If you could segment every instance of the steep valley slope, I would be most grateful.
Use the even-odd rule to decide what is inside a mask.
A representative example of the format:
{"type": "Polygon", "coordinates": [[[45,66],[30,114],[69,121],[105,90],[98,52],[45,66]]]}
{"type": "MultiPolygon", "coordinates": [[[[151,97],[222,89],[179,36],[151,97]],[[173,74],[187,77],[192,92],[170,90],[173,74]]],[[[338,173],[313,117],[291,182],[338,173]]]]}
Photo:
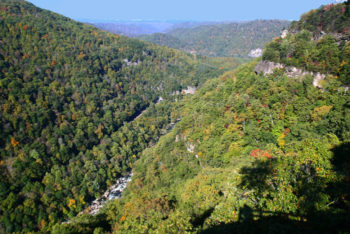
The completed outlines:
{"type": "Polygon", "coordinates": [[[87,206],[89,202],[102,195],[109,186],[113,184],[118,177],[127,173],[144,149],[154,144],[168,124],[176,119],[176,100],[182,99],[183,95],[179,92],[189,86],[200,86],[206,80],[223,73],[227,69],[208,59],[201,57],[194,57],[184,53],[132,39],[104,32],[94,27],[82,24],[48,11],[40,9],[27,2],[19,0],[1,0],[0,5],[0,170],[0,232],[10,232],[49,231],[55,223],[59,223],[77,214],[87,206]],[[133,120],[147,108],[147,112],[136,121],[133,120]],[[163,102],[156,105],[161,96],[163,102]]]}

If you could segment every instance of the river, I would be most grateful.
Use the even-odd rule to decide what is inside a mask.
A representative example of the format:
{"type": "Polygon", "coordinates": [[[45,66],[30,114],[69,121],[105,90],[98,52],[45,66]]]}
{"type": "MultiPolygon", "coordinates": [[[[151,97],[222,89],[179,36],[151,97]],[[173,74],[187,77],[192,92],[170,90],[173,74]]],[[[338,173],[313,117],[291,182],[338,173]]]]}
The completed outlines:
{"type": "MultiPolygon", "coordinates": [[[[85,213],[92,215],[97,215],[100,210],[107,202],[112,200],[119,199],[122,195],[123,190],[124,190],[132,179],[133,173],[131,172],[126,175],[117,179],[115,184],[108,188],[108,190],[100,197],[94,200],[91,204],[91,205],[77,215],[79,215],[85,213]]],[[[161,134],[162,135],[163,135],[171,131],[175,126],[181,119],[180,118],[175,120],[176,121],[168,124],[168,125],[161,134]]],[[[141,112],[134,120],[138,118],[144,114],[147,109],[147,108],[141,112]]],[[[156,104],[157,104],[163,101],[163,97],[159,97],[159,98],[156,104]]],[[[63,223],[68,223],[71,221],[67,221],[63,223]]]]}
{"type": "Polygon", "coordinates": [[[83,211],[78,214],[87,213],[91,215],[96,215],[100,210],[108,201],[112,200],[119,199],[122,195],[123,190],[127,187],[128,184],[131,180],[133,173],[129,173],[125,176],[121,177],[117,179],[116,183],[109,188],[108,189],[100,198],[96,199],[92,202],[90,206],[83,211]]]}

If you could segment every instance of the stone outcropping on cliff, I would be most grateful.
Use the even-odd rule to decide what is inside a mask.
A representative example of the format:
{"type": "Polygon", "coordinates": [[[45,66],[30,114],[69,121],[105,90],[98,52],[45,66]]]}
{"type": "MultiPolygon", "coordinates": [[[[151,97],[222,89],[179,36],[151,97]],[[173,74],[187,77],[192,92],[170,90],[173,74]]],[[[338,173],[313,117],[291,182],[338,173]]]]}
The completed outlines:
{"type": "Polygon", "coordinates": [[[318,88],[322,88],[321,84],[319,83],[324,79],[325,79],[326,75],[319,73],[309,72],[295,67],[285,66],[284,64],[267,61],[262,60],[255,68],[254,70],[256,74],[258,74],[262,72],[264,75],[272,74],[275,69],[284,69],[287,76],[293,78],[298,77],[302,77],[308,75],[310,75],[314,77],[313,84],[313,86],[318,88]]]}
{"type": "Polygon", "coordinates": [[[248,56],[253,58],[257,58],[261,56],[262,56],[263,52],[263,49],[259,48],[255,49],[254,49],[249,52],[248,56]]]}

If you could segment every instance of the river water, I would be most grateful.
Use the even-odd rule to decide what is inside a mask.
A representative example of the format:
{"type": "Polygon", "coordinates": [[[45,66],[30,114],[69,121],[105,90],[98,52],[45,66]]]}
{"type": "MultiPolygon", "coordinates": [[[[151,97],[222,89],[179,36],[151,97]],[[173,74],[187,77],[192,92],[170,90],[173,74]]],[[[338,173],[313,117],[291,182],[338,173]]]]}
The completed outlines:
{"type": "MultiPolygon", "coordinates": [[[[85,213],[92,215],[97,215],[100,210],[107,202],[112,200],[119,199],[122,195],[123,190],[124,190],[132,179],[133,173],[131,172],[126,175],[117,179],[116,183],[110,187],[108,189],[100,198],[94,200],[89,207],[79,213],[78,215],[85,213]]],[[[175,120],[176,121],[168,124],[168,125],[161,134],[162,135],[163,135],[171,131],[175,126],[181,119],[180,118],[175,120]]],[[[146,107],[146,110],[142,111],[134,120],[140,117],[144,114],[147,109],[146,107]]],[[[160,96],[156,104],[158,104],[164,100],[160,96]]],[[[66,221],[62,223],[70,223],[70,220],[66,221]]]]}
{"type": "Polygon", "coordinates": [[[123,190],[127,187],[128,184],[131,180],[133,174],[129,172],[126,176],[118,178],[115,184],[110,187],[100,198],[94,200],[88,208],[78,214],[87,213],[91,215],[96,215],[100,210],[108,201],[112,200],[119,199],[122,195],[123,190]]]}
{"type": "MultiPolygon", "coordinates": [[[[91,204],[91,205],[81,212],[79,214],[87,213],[91,215],[97,215],[100,210],[108,201],[118,199],[122,196],[123,189],[124,190],[132,179],[133,173],[131,172],[126,175],[117,179],[116,183],[110,187],[108,189],[100,198],[94,200],[91,204]]],[[[167,127],[164,130],[161,135],[163,135],[171,131],[175,126],[181,119],[180,118],[175,121],[176,122],[169,123],[167,127]]],[[[158,101],[157,100],[157,104],[164,100],[160,97],[158,101]]],[[[147,110],[144,110],[139,116],[135,118],[135,119],[141,116],[147,110]]],[[[69,221],[64,222],[69,224],[69,221]]]]}

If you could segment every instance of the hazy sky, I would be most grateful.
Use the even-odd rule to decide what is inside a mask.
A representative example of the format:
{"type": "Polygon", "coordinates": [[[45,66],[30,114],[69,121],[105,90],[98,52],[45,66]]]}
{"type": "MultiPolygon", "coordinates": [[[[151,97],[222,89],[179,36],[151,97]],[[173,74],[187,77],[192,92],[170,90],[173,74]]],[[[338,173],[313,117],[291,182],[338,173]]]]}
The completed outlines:
{"type": "Polygon", "coordinates": [[[41,8],[48,9],[74,19],[91,19],[138,20],[185,20],[208,21],[218,21],[229,20],[234,21],[260,19],[283,19],[294,20],[299,19],[301,14],[325,4],[336,2],[335,0],[244,0],[239,1],[237,0],[28,0],[41,8]]]}

